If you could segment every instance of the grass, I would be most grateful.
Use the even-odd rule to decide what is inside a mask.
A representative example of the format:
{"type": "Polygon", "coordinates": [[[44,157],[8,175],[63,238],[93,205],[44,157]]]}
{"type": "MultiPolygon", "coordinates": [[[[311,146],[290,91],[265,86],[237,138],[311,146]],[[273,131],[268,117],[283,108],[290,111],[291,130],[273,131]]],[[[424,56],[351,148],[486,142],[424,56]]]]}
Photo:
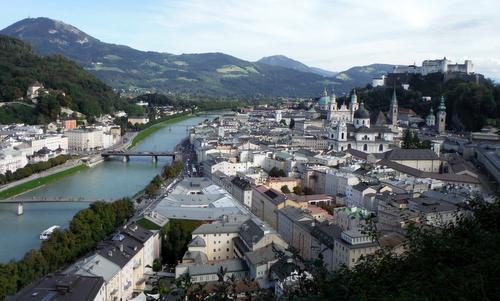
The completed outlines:
{"type": "Polygon", "coordinates": [[[140,131],[133,139],[129,147],[128,146],[129,149],[133,147],[146,138],[163,127],[169,124],[185,120],[190,118],[193,116],[185,115],[181,115],[163,121],[155,124],[145,129],[140,131]]]}
{"type": "Polygon", "coordinates": [[[88,168],[87,166],[82,164],[48,176],[32,180],[15,186],[0,192],[0,200],[3,199],[9,198],[38,187],[57,180],[62,178],[66,176],[80,171],[88,168]]]}
{"type": "Polygon", "coordinates": [[[160,226],[149,220],[145,218],[139,219],[136,223],[140,226],[146,229],[151,230],[160,230],[161,228],[160,226]]]}

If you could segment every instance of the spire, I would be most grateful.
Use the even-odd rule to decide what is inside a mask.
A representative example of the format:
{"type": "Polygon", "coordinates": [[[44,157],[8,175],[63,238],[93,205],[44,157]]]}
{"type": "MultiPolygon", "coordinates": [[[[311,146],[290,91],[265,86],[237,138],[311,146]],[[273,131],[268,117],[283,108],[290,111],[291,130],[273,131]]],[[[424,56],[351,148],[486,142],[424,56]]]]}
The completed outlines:
{"type": "Polygon", "coordinates": [[[355,88],[354,88],[352,93],[351,96],[351,103],[356,103],[357,101],[357,97],[355,88]]]}
{"type": "Polygon", "coordinates": [[[438,111],[442,111],[444,112],[446,110],[444,96],[441,96],[440,105],[439,103],[438,111]]]}
{"type": "Polygon", "coordinates": [[[396,91],[394,87],[391,101],[391,106],[397,106],[398,102],[397,104],[397,100],[396,91]]]}
{"type": "Polygon", "coordinates": [[[333,87],[331,91],[331,96],[332,98],[336,98],[336,95],[333,87]]]}
{"type": "Polygon", "coordinates": [[[327,90],[326,86],[324,89],[323,96],[328,96],[327,90]]]}

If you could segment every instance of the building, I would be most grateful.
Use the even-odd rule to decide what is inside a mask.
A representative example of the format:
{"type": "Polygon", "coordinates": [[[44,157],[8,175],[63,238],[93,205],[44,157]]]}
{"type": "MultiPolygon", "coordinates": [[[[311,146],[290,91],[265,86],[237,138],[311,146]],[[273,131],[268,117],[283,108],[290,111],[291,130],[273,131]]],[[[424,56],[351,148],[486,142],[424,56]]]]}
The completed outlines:
{"type": "Polygon", "coordinates": [[[396,148],[391,150],[384,154],[384,158],[387,160],[426,172],[439,172],[441,165],[442,161],[433,150],[427,149],[402,149],[396,148]]]}
{"type": "Polygon", "coordinates": [[[72,150],[83,151],[87,151],[101,149],[103,148],[103,131],[99,129],[91,128],[84,128],[80,129],[72,129],[65,132],[65,134],[68,138],[68,148],[72,150]]]}
{"type": "Polygon", "coordinates": [[[324,96],[319,100],[326,102],[327,116],[327,120],[330,124],[335,122],[337,123],[341,121],[348,123],[352,123],[354,116],[354,112],[358,110],[359,107],[356,92],[354,89],[351,95],[349,107],[346,106],[346,104],[342,104],[339,108],[336,100],[336,96],[333,90],[331,96],[329,98],[325,88],[324,96]]]}
{"type": "Polygon", "coordinates": [[[241,177],[237,176],[231,180],[232,185],[231,189],[231,193],[235,199],[249,208],[251,208],[252,198],[252,187],[249,181],[241,177]]]}
{"type": "Polygon", "coordinates": [[[20,168],[22,168],[28,164],[28,160],[25,153],[22,151],[12,148],[1,149],[0,156],[0,174],[4,174],[8,171],[13,172],[20,168]]]}
{"type": "Polygon", "coordinates": [[[439,134],[443,134],[445,132],[446,122],[446,109],[445,105],[444,98],[445,97],[441,96],[440,104],[438,108],[438,110],[436,114],[436,129],[439,134]]]}
{"type": "Polygon", "coordinates": [[[54,274],[50,274],[37,281],[32,283],[13,296],[6,297],[6,300],[11,301],[24,301],[28,300],[37,301],[50,301],[54,300],[61,301],[107,301],[104,290],[104,280],[100,277],[74,275],[54,274]]]}
{"type": "Polygon", "coordinates": [[[290,192],[291,191],[296,187],[301,186],[301,180],[296,178],[286,177],[270,177],[265,181],[264,185],[265,185],[269,188],[276,189],[274,190],[281,191],[281,187],[287,186],[290,192]]]}
{"type": "Polygon", "coordinates": [[[307,207],[307,202],[299,202],[291,198],[282,192],[275,189],[269,188],[263,185],[253,188],[252,199],[252,205],[251,209],[252,213],[266,222],[270,224],[272,228],[277,229],[277,214],[278,210],[286,206],[302,207],[305,208],[307,207]]]}
{"type": "Polygon", "coordinates": [[[463,64],[453,63],[445,57],[443,59],[429,60],[425,60],[422,62],[422,66],[416,66],[415,64],[407,66],[395,66],[394,68],[393,73],[400,74],[404,73],[411,74],[416,74],[427,75],[433,73],[440,73],[444,74],[453,73],[462,73],[468,75],[473,73],[473,64],[471,60],[465,60],[463,64]]]}
{"type": "Polygon", "coordinates": [[[89,277],[99,277],[103,279],[104,283],[104,296],[103,300],[118,300],[123,299],[121,281],[120,267],[116,264],[102,256],[98,254],[94,254],[80,261],[77,262],[67,269],[65,273],[89,277]]]}
{"type": "Polygon", "coordinates": [[[336,239],[335,238],[333,264],[333,269],[337,270],[344,266],[348,268],[354,267],[362,256],[365,256],[373,253],[379,249],[379,245],[367,234],[363,234],[359,228],[349,230],[345,230],[341,232],[340,238],[336,239]]]}
{"type": "MultiPolygon", "coordinates": [[[[381,153],[389,150],[390,145],[393,141],[395,134],[389,127],[381,125],[370,125],[370,113],[365,107],[363,102],[361,102],[360,107],[353,113],[352,124],[345,120],[340,120],[334,123],[328,129],[330,144],[330,148],[338,152],[344,151],[349,149],[353,149],[370,153],[381,153]]],[[[397,111],[397,103],[396,107],[392,109],[397,111]]]]}
{"type": "Polygon", "coordinates": [[[76,119],[68,119],[70,118],[61,120],[62,127],[65,129],[73,129],[77,127],[77,123],[76,119]]]}
{"type": "Polygon", "coordinates": [[[99,243],[97,253],[98,254],[120,267],[119,286],[122,298],[125,300],[132,298],[132,294],[135,292],[142,292],[145,286],[144,269],[143,260],[144,256],[143,251],[143,245],[138,241],[123,234],[116,234],[109,240],[99,243]]]}
{"type": "Polygon", "coordinates": [[[145,117],[128,117],[128,123],[131,123],[132,125],[141,124],[147,124],[149,122],[149,118],[145,117]]]}

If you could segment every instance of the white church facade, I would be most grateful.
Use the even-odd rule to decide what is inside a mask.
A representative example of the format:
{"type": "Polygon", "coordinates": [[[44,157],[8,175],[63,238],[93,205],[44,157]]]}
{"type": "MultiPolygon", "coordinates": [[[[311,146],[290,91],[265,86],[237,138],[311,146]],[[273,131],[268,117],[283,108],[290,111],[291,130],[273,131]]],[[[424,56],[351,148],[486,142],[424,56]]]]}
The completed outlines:
{"type": "Polygon", "coordinates": [[[391,120],[390,124],[382,125],[372,125],[370,119],[370,113],[365,107],[363,101],[358,105],[356,92],[354,91],[351,96],[350,105],[348,109],[344,105],[338,108],[334,97],[331,98],[327,118],[327,124],[330,149],[337,151],[345,151],[349,149],[353,149],[369,153],[381,153],[390,150],[390,146],[393,142],[396,135],[398,135],[397,126],[398,106],[395,91],[391,101],[391,109],[388,113],[391,120]]]}

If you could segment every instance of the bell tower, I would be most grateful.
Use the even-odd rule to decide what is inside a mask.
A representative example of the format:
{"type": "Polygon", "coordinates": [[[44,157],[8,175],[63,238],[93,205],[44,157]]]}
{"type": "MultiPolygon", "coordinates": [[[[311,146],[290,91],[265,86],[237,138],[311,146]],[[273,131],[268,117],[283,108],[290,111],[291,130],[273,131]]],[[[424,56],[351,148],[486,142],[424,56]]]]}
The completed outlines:
{"type": "Polygon", "coordinates": [[[444,133],[445,132],[446,120],[446,110],[444,98],[445,97],[441,96],[441,100],[438,109],[436,119],[437,123],[436,121],[437,132],[440,134],[444,133]]]}
{"type": "Polygon", "coordinates": [[[394,88],[391,101],[391,122],[392,126],[397,126],[398,118],[398,105],[395,88],[394,88]]]}

